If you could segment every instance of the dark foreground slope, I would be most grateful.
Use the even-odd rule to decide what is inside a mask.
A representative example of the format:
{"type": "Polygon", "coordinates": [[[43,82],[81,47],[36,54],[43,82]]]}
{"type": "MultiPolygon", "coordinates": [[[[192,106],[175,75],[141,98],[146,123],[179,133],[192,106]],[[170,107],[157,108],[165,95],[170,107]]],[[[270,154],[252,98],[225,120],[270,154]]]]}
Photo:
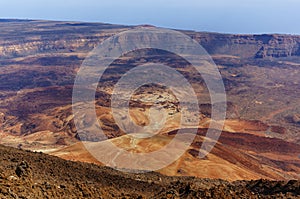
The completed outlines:
{"type": "Polygon", "coordinates": [[[3,146],[1,144],[0,149],[0,198],[180,198],[275,198],[295,198],[300,197],[300,181],[279,182],[263,180],[253,181],[239,181],[231,183],[221,180],[217,180],[199,179],[191,177],[167,177],[157,173],[133,174],[119,172],[109,168],[83,163],[67,161],[59,158],[40,153],[34,153],[3,146]]]}

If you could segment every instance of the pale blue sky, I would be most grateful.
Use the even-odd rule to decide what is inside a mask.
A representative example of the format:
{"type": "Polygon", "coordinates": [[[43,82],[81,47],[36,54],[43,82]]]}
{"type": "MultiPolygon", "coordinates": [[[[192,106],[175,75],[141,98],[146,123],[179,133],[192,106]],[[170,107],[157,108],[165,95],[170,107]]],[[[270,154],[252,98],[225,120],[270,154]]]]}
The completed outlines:
{"type": "Polygon", "coordinates": [[[82,21],[102,22],[118,24],[150,24],[158,26],[203,31],[223,32],[232,33],[283,33],[300,34],[300,0],[180,0],[81,0],[0,0],[0,18],[44,19],[82,21]]]}

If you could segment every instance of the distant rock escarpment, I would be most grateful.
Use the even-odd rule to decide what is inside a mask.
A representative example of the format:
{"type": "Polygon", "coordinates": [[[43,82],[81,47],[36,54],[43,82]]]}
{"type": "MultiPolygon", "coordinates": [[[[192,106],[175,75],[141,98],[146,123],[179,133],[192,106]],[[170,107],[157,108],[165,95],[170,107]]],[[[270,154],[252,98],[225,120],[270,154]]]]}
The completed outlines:
{"type": "Polygon", "coordinates": [[[267,43],[263,45],[262,46],[255,56],[256,58],[273,57],[277,58],[280,57],[300,56],[300,38],[295,36],[274,35],[270,36],[271,35],[263,35],[260,37],[265,38],[263,37],[268,38],[269,36],[269,39],[267,39],[267,43]]]}
{"type": "Polygon", "coordinates": [[[238,56],[244,58],[277,58],[295,56],[300,56],[300,36],[286,35],[269,34],[259,35],[232,35],[228,34],[208,33],[194,33],[190,35],[195,39],[210,53],[213,54],[225,54],[234,56],[238,56]]]}
{"type": "MultiPolygon", "coordinates": [[[[136,27],[132,26],[124,26],[99,23],[63,22],[58,22],[23,20],[0,20],[0,27],[2,31],[0,34],[0,54],[2,58],[9,57],[18,57],[31,54],[55,52],[88,52],[105,39],[115,34],[136,27]]],[[[182,31],[199,42],[210,54],[224,54],[246,58],[277,58],[295,56],[300,56],[300,36],[271,34],[257,35],[238,35],[200,32],[182,31]]]]}
{"type": "Polygon", "coordinates": [[[90,23],[68,22],[35,21],[31,20],[0,20],[0,26],[1,30],[0,37],[0,54],[2,58],[9,57],[20,57],[35,54],[57,52],[67,53],[76,51],[77,52],[83,52],[92,50],[94,47],[108,37],[127,28],[124,26],[114,25],[99,23],[90,23]]]}

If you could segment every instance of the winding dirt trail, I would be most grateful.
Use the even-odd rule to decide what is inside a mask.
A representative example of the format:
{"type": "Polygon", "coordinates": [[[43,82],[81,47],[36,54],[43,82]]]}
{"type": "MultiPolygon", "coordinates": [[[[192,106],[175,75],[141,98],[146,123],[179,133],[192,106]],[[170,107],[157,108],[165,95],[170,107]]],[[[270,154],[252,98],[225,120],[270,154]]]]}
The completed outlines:
{"type": "Polygon", "coordinates": [[[283,108],[282,108],[275,111],[270,112],[269,114],[261,118],[261,121],[264,122],[265,122],[272,119],[277,115],[281,113],[294,108],[295,107],[289,107],[291,106],[283,108]]]}

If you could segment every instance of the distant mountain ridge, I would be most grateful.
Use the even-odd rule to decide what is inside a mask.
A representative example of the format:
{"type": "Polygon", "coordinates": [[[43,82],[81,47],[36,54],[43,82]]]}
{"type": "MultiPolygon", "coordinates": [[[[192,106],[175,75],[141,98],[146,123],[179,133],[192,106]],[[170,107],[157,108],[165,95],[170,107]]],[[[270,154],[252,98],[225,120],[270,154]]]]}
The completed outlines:
{"type": "Polygon", "coordinates": [[[300,56],[300,36],[288,35],[267,34],[259,35],[235,35],[227,34],[205,33],[192,33],[192,38],[196,39],[209,53],[214,54],[226,54],[228,55],[239,56],[243,58],[278,58],[296,56],[300,56]]]}
{"type": "MultiPolygon", "coordinates": [[[[128,29],[135,28],[135,26],[127,26],[98,23],[68,22],[45,21],[6,19],[0,19],[0,26],[1,30],[0,37],[9,35],[8,39],[0,42],[0,51],[1,57],[17,57],[35,53],[61,52],[78,51],[90,51],[105,39],[117,33],[128,29]],[[8,23],[13,23],[14,29],[8,30],[8,23]],[[114,30],[109,32],[103,30],[114,30]]],[[[296,56],[300,56],[300,36],[292,35],[270,34],[254,35],[246,34],[248,35],[227,34],[203,32],[182,31],[196,40],[211,54],[225,54],[235,56],[239,56],[243,58],[278,58],[296,56]]]]}

